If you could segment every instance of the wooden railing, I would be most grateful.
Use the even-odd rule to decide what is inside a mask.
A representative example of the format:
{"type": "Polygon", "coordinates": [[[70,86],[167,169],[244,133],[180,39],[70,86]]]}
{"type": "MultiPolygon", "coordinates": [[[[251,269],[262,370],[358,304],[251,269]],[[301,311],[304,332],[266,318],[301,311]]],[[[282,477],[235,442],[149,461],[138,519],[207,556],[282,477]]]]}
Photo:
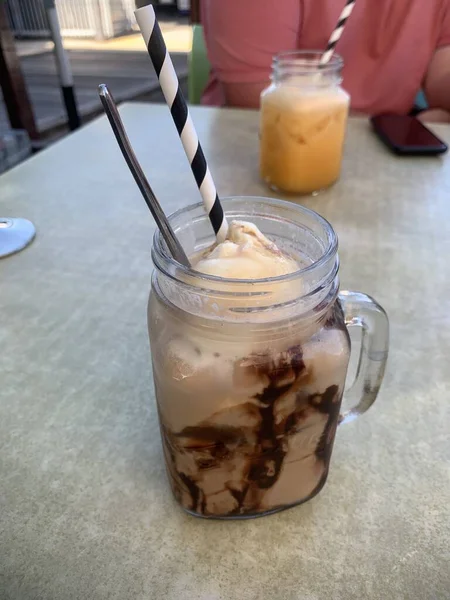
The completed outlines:
{"type": "MultiPolygon", "coordinates": [[[[190,15],[191,23],[194,24],[201,23],[200,6],[200,0],[191,0],[191,4],[190,15]]],[[[227,1],[225,0],[220,0],[223,1],[227,1]]]]}
{"type": "Polygon", "coordinates": [[[36,140],[39,138],[33,113],[20,65],[19,58],[16,52],[15,42],[7,20],[5,8],[3,0],[0,0],[0,84],[11,127],[14,129],[25,129],[32,140],[36,140]]]}

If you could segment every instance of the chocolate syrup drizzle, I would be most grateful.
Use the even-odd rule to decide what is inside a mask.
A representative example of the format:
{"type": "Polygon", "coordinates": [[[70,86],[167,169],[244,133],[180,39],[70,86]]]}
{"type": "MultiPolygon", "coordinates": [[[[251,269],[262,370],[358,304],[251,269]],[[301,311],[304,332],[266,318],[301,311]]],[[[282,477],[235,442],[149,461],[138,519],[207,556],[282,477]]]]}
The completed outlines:
{"type": "MultiPolygon", "coordinates": [[[[236,508],[220,516],[245,515],[257,514],[261,509],[259,505],[264,490],[271,488],[279,478],[287,451],[286,436],[295,432],[301,425],[305,409],[310,407],[319,412],[328,415],[328,420],[315,450],[316,458],[323,462],[325,468],[323,477],[311,496],[321,487],[326,479],[330,457],[339,415],[340,404],[339,389],[337,385],[330,386],[321,394],[313,394],[306,397],[297,392],[297,407],[281,424],[276,422],[274,411],[278,400],[288,392],[299,377],[303,375],[305,368],[301,346],[297,345],[291,348],[275,361],[268,355],[259,355],[252,357],[253,361],[246,361],[261,379],[267,378],[269,382],[262,392],[254,396],[258,409],[260,421],[256,434],[256,447],[250,455],[246,455],[248,460],[246,480],[240,489],[235,489],[230,484],[226,487],[236,502],[236,508]]],[[[175,435],[163,426],[163,437],[170,459],[169,471],[175,495],[181,502],[182,492],[178,489],[181,485],[189,495],[190,503],[189,509],[207,516],[205,495],[194,479],[183,472],[176,469],[175,453],[181,437],[187,443],[182,445],[184,452],[200,450],[204,456],[206,450],[208,457],[196,461],[199,470],[217,467],[232,451],[229,447],[238,447],[244,437],[241,428],[230,426],[203,425],[187,427],[175,435]]],[[[336,303],[331,315],[326,322],[325,328],[341,329],[343,321],[342,307],[336,303]]]]}

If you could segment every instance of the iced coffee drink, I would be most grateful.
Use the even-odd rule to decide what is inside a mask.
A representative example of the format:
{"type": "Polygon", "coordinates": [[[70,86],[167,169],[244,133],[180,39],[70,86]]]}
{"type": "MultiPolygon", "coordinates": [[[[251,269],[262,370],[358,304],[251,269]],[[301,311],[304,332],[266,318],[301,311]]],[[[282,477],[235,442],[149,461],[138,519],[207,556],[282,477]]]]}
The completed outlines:
{"type": "MultiPolygon", "coordinates": [[[[265,308],[288,301],[294,302],[301,292],[301,284],[296,280],[273,289],[258,318],[248,323],[239,318],[201,323],[201,319],[187,319],[174,307],[170,308],[153,296],[151,331],[155,382],[165,457],[173,493],[185,509],[206,516],[246,516],[275,510],[309,498],[320,489],[326,478],[339,412],[349,355],[349,342],[339,306],[336,302],[321,314],[311,314],[307,323],[293,318],[289,307],[284,308],[285,322],[274,330],[266,326],[265,308]]],[[[276,277],[296,272],[304,265],[282,251],[251,223],[235,221],[230,224],[228,240],[208,249],[195,258],[194,269],[199,272],[228,279],[231,294],[235,288],[234,280],[276,277]]],[[[247,300],[239,297],[230,302],[238,317],[247,300]]],[[[211,303],[222,302],[212,294],[211,303]]]]}
{"type": "Polygon", "coordinates": [[[342,65],[340,59],[336,57],[333,63],[321,70],[317,67],[318,57],[309,53],[298,52],[289,54],[275,61],[273,81],[272,85],[264,91],[261,98],[260,147],[260,170],[262,179],[272,188],[295,194],[309,194],[330,186],[339,178],[342,160],[343,147],[349,108],[349,96],[340,86],[340,69],[342,65]]]}
{"type": "MultiPolygon", "coordinates": [[[[262,515],[306,501],[318,493],[326,481],[339,414],[349,358],[350,344],[338,295],[336,237],[329,224],[313,212],[293,204],[269,199],[252,198],[223,200],[230,224],[226,242],[214,244],[206,216],[201,217],[202,207],[191,207],[174,216],[173,225],[192,259],[193,271],[182,267],[169,258],[157,234],[153,254],[155,269],[149,305],[149,327],[155,388],[164,454],[170,484],[176,499],[186,511],[203,517],[240,518],[262,515]]],[[[381,361],[370,375],[362,364],[361,373],[368,398],[364,410],[372,403],[381,380],[381,361]]],[[[366,347],[367,357],[374,352],[366,347]]]]}

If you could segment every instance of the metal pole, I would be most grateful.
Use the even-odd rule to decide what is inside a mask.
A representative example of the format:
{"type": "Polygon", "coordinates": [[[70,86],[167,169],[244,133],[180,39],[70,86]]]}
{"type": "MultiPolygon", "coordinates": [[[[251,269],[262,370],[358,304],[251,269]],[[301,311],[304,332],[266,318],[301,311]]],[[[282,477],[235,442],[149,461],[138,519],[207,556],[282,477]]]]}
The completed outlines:
{"type": "Polygon", "coordinates": [[[58,17],[54,0],[44,0],[44,5],[53,42],[57,66],[62,94],[68,118],[68,123],[70,130],[75,130],[81,125],[77,106],[73,83],[73,77],[68,57],[63,45],[58,17]]]}

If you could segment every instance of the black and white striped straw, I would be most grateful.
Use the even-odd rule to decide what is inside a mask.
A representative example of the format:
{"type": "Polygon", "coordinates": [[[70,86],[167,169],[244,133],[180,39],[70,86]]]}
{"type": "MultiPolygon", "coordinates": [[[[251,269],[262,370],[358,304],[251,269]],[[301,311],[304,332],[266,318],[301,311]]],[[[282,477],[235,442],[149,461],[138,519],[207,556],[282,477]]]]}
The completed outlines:
{"type": "Polygon", "coordinates": [[[210,172],[197,135],[172,62],[164,41],[153,7],[149,5],[135,11],[136,19],[147,47],[150,58],[156,71],[163,94],[169,107],[203,200],[204,205],[217,238],[219,242],[225,240],[228,230],[228,225],[210,172]]]}
{"type": "Polygon", "coordinates": [[[330,38],[326,49],[321,58],[320,62],[320,66],[326,65],[330,60],[335,50],[337,44],[341,37],[344,30],[345,25],[353,10],[356,2],[356,0],[347,0],[346,4],[340,16],[337,24],[330,38]]]}

